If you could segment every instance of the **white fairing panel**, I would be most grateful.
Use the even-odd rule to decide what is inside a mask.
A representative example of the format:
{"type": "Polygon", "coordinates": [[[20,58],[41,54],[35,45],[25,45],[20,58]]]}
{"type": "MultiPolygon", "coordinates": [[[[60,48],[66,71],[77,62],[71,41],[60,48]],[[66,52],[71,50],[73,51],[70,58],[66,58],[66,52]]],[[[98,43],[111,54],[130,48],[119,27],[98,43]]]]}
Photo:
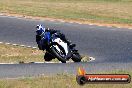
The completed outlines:
{"type": "MultiPolygon", "coordinates": [[[[68,54],[68,47],[67,43],[63,42],[60,38],[57,38],[52,41],[55,42],[56,42],[64,48],[66,55],[68,54]]],[[[58,46],[57,45],[56,48],[59,52],[60,50],[58,46]]]]}

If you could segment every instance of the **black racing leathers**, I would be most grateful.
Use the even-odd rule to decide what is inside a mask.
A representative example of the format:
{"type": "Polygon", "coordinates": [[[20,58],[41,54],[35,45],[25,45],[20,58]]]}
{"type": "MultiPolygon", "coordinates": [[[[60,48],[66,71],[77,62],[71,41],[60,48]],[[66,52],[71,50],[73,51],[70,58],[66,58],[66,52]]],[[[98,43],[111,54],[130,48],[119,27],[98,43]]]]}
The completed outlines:
{"type": "MultiPolygon", "coordinates": [[[[56,30],[47,28],[46,27],[45,32],[50,32],[51,36],[52,35],[56,33],[57,36],[61,38],[61,39],[69,44],[71,43],[66,39],[66,38],[64,34],[63,34],[58,30],[56,30]]],[[[48,45],[44,43],[47,43],[42,40],[42,36],[38,35],[36,35],[36,41],[38,45],[38,48],[41,50],[45,50],[45,47],[47,47],[43,45],[48,45]]]]}

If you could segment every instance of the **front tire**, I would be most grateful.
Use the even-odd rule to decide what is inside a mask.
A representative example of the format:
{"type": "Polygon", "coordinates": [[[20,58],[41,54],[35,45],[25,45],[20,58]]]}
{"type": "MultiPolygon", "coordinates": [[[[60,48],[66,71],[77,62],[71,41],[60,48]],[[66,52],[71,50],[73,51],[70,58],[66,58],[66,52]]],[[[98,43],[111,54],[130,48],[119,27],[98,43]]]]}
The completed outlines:
{"type": "Polygon", "coordinates": [[[52,45],[51,50],[53,53],[58,59],[60,61],[63,63],[66,63],[67,59],[63,58],[65,57],[60,56],[60,55],[56,49],[55,50],[55,46],[54,48],[52,45]]]}

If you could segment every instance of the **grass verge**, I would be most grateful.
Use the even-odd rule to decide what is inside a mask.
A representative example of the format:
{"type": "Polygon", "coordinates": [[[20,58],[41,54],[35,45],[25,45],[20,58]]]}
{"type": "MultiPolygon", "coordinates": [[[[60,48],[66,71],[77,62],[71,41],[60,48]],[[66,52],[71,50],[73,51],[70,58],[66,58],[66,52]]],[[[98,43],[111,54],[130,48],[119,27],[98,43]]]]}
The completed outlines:
{"type": "MultiPolygon", "coordinates": [[[[63,74],[57,74],[59,75],[52,76],[46,77],[48,76],[31,77],[24,78],[12,79],[0,79],[0,88],[131,88],[132,84],[132,83],[128,84],[86,84],[83,86],[81,86],[77,84],[75,75],[63,74]]],[[[132,72],[121,71],[117,71],[115,72],[110,72],[108,73],[113,73],[117,74],[126,73],[132,75],[132,72]]]]}
{"type": "Polygon", "coordinates": [[[0,13],[4,13],[19,14],[29,16],[39,17],[48,18],[60,19],[69,20],[75,20],[81,22],[87,23],[92,22],[92,23],[111,24],[119,24],[123,25],[132,26],[132,6],[132,0],[0,0],[0,13]]]}
{"type": "Polygon", "coordinates": [[[15,63],[24,62],[22,61],[27,62],[44,62],[43,58],[44,52],[41,51],[37,49],[35,49],[23,47],[10,45],[0,44],[0,63],[12,63],[10,62],[15,63]]]}
{"type": "MultiPolygon", "coordinates": [[[[37,49],[35,49],[23,47],[10,45],[0,44],[0,63],[17,63],[21,62],[22,64],[22,62],[26,63],[33,62],[45,62],[44,59],[44,54],[46,53],[37,49]]],[[[83,55],[82,58],[82,62],[86,62],[90,60],[91,59],[87,56],[83,55]]],[[[60,61],[56,58],[57,59],[53,59],[52,62],[58,62],[60,61]]],[[[68,61],[72,61],[71,59],[68,61]]]]}

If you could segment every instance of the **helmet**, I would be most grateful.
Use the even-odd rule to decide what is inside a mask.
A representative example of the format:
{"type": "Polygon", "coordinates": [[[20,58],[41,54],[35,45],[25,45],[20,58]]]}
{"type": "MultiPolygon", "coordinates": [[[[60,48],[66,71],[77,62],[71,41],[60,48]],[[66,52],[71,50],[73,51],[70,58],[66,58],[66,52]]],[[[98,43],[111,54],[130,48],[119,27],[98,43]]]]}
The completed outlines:
{"type": "Polygon", "coordinates": [[[42,35],[45,31],[45,28],[40,24],[41,25],[37,25],[36,28],[36,32],[38,35],[42,35]]]}

